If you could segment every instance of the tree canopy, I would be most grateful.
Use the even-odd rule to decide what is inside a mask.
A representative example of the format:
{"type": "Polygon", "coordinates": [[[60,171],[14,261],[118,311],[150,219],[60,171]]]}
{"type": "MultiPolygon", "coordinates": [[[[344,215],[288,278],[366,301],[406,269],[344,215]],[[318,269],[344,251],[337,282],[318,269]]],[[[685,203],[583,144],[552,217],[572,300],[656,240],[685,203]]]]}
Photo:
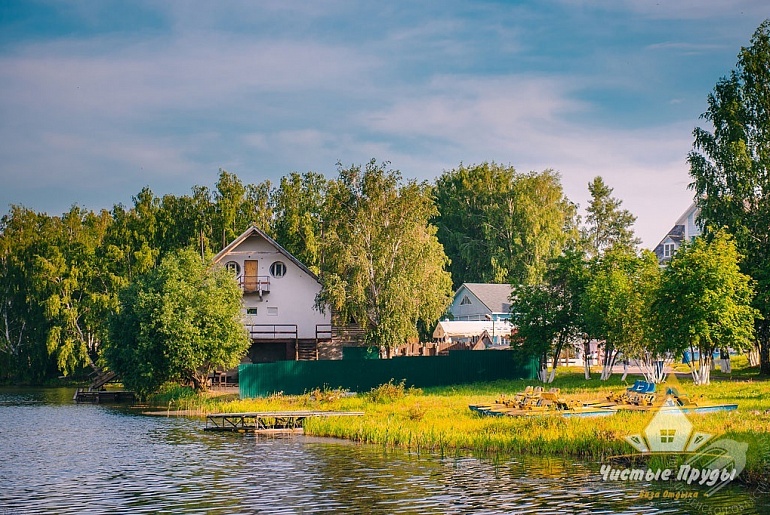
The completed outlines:
{"type": "Polygon", "coordinates": [[[619,353],[623,353],[626,358],[638,358],[640,349],[645,348],[650,341],[648,319],[656,288],[657,275],[659,271],[656,256],[649,251],[645,251],[640,256],[619,246],[607,252],[594,264],[587,284],[582,306],[586,330],[590,336],[604,342],[604,357],[602,379],[609,378],[619,353]]]}
{"type": "Polygon", "coordinates": [[[701,117],[712,125],[713,130],[698,127],[693,131],[694,143],[688,158],[693,181],[689,186],[694,190],[706,236],[710,237],[723,228],[733,235],[740,254],[744,256],[740,267],[757,282],[757,294],[753,303],[760,316],[755,317],[756,334],[760,345],[762,374],[770,374],[770,20],[765,20],[751,37],[751,45],[740,50],[736,67],[730,75],[719,80],[708,99],[708,109],[701,117]]]}
{"type": "Polygon", "coordinates": [[[676,351],[689,351],[694,358],[695,350],[699,351],[699,369],[692,365],[693,378],[696,384],[708,384],[712,354],[718,349],[744,350],[752,344],[754,336],[754,320],[758,313],[750,306],[754,294],[750,277],[739,270],[739,255],[734,241],[725,231],[720,231],[709,241],[703,238],[698,238],[678,250],[663,273],[660,290],[655,304],[660,330],[676,351]]]}
{"type": "Polygon", "coordinates": [[[587,263],[582,252],[568,249],[560,256],[550,261],[542,284],[520,285],[514,289],[511,301],[511,321],[518,329],[517,335],[521,348],[539,357],[541,379],[545,382],[552,382],[554,378],[559,356],[563,348],[575,341],[580,341],[584,330],[583,313],[581,309],[587,278],[587,263]],[[553,358],[551,376],[546,376],[547,362],[549,355],[553,358]]]}
{"type": "Polygon", "coordinates": [[[452,293],[450,274],[445,269],[447,259],[429,220],[437,214],[429,185],[413,181],[402,182],[400,173],[372,160],[363,167],[356,165],[344,168],[339,164],[339,177],[330,183],[325,202],[325,232],[322,244],[324,252],[322,301],[328,302],[342,320],[353,320],[363,327],[368,344],[384,348],[388,353],[395,346],[417,337],[417,322],[422,321],[430,325],[442,315],[450,302],[452,293]]]}
{"type": "Polygon", "coordinates": [[[631,251],[635,250],[641,241],[634,235],[632,227],[637,218],[629,211],[621,208],[622,201],[612,196],[613,189],[608,186],[601,177],[597,175],[588,186],[591,199],[586,209],[586,224],[583,231],[583,236],[589,256],[598,256],[608,249],[614,247],[619,247],[631,251]]]}
{"type": "Polygon", "coordinates": [[[445,172],[436,181],[435,192],[438,215],[433,219],[438,229],[437,235],[450,260],[450,269],[455,289],[465,282],[535,284],[541,280],[549,260],[559,255],[566,242],[576,237],[574,222],[576,209],[563,193],[559,175],[551,170],[519,174],[511,167],[505,167],[492,162],[468,167],[464,166],[445,172]]]}
{"type": "Polygon", "coordinates": [[[241,290],[231,274],[222,267],[211,267],[203,261],[194,248],[168,253],[158,267],[139,277],[120,293],[120,307],[111,319],[109,345],[105,348],[104,357],[110,369],[119,375],[126,386],[143,396],[156,391],[167,381],[191,382],[197,389],[205,389],[208,375],[216,368],[230,368],[236,365],[248,349],[250,342],[241,321],[241,290]]]}

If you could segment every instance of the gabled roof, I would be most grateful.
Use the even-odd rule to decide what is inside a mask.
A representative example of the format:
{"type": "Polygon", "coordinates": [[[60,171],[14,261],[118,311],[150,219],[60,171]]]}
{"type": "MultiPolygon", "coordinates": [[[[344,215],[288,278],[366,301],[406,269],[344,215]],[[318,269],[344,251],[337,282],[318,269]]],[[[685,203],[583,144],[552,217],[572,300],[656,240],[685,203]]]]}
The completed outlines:
{"type": "Polygon", "coordinates": [[[463,283],[458,290],[458,294],[464,287],[470,292],[485,306],[493,313],[504,313],[510,311],[510,297],[512,293],[512,286],[508,284],[472,283],[463,283]]]}
{"type": "Polygon", "coordinates": [[[663,245],[669,240],[677,244],[677,246],[682,244],[685,239],[685,228],[688,223],[688,220],[690,216],[697,212],[698,209],[696,204],[692,203],[676,222],[672,229],[668,232],[653,250],[660,261],[664,259],[664,254],[663,245]]]}
{"type": "Polygon", "coordinates": [[[315,280],[320,283],[318,276],[314,273],[295,257],[278,243],[264,232],[256,227],[251,226],[216,255],[213,260],[214,263],[219,263],[221,259],[227,255],[249,237],[255,234],[261,237],[273,246],[285,257],[296,265],[302,270],[315,280]]]}

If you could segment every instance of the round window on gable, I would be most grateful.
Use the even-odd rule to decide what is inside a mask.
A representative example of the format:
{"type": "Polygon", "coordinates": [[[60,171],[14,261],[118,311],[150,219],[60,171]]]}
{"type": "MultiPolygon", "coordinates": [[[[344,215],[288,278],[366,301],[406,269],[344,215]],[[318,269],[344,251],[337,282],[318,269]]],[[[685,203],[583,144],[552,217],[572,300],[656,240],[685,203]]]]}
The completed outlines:
{"type": "Polygon", "coordinates": [[[278,278],[283,277],[286,273],[286,266],[283,262],[277,261],[270,264],[270,273],[273,277],[278,278]]]}
{"type": "Polygon", "coordinates": [[[237,262],[233,261],[230,261],[225,264],[225,267],[235,275],[239,275],[240,273],[240,266],[237,262]]]}

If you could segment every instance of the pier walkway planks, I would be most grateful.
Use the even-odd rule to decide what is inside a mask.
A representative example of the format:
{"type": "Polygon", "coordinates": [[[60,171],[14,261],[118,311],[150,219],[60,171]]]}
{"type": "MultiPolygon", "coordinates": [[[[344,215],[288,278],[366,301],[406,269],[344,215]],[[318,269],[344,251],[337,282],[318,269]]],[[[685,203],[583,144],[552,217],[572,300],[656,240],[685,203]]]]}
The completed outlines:
{"type": "Polygon", "coordinates": [[[274,411],[268,412],[226,413],[217,413],[207,415],[205,431],[234,432],[255,432],[280,430],[285,431],[295,431],[303,428],[304,421],[308,418],[317,417],[363,416],[364,412],[316,411],[274,411]]]}

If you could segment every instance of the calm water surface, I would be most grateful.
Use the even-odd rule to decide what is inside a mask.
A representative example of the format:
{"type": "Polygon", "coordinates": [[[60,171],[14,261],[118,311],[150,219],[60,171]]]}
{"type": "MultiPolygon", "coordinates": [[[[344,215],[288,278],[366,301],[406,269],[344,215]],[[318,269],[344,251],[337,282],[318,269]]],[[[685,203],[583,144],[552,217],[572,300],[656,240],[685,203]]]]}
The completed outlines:
{"type": "Polygon", "coordinates": [[[441,513],[770,513],[770,500],[747,488],[731,488],[698,503],[682,500],[640,498],[639,490],[663,491],[660,485],[601,482],[598,464],[571,460],[512,457],[481,459],[469,456],[443,456],[387,450],[343,441],[298,436],[273,438],[203,432],[202,420],[143,416],[117,407],[72,404],[72,390],[0,390],[0,515],[34,513],[76,514],[87,513],[441,513]]]}

